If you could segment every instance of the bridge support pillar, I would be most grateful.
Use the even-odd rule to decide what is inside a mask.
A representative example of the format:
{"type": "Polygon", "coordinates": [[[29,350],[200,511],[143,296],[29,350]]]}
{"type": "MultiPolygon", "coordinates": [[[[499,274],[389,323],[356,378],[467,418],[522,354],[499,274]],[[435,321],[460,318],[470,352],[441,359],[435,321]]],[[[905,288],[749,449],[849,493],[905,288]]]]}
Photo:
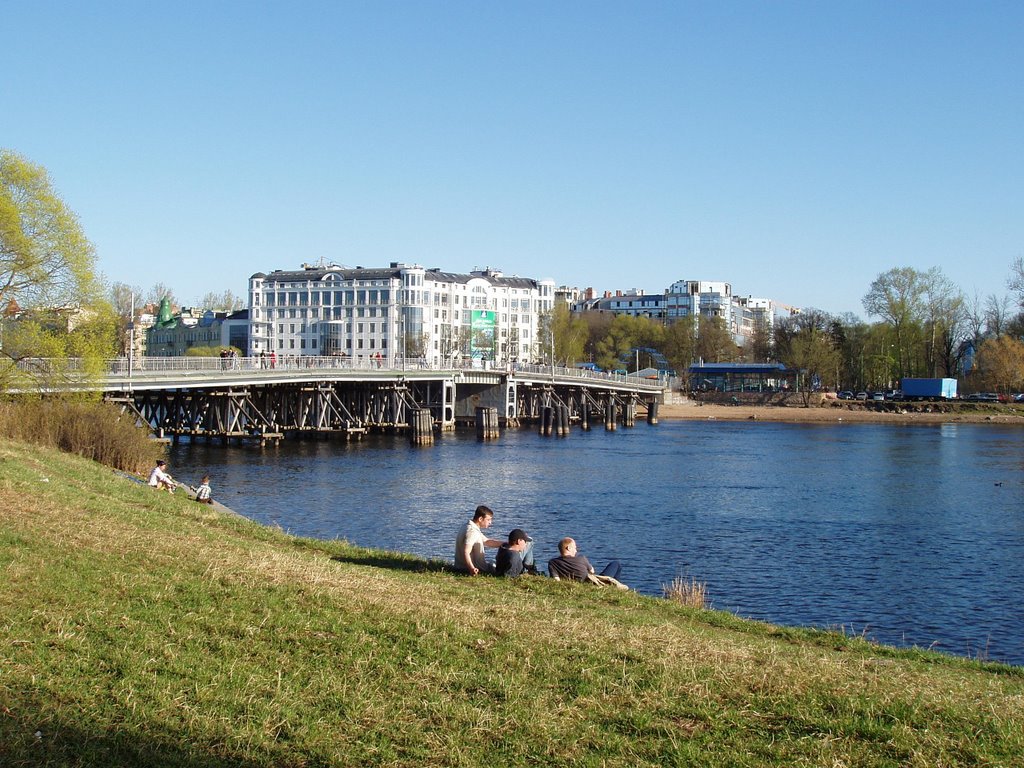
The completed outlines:
{"type": "Polygon", "coordinates": [[[434,443],[433,418],[429,409],[416,409],[410,411],[410,439],[413,445],[430,445],[434,443]]]}
{"type": "Polygon", "coordinates": [[[476,422],[477,436],[479,440],[487,440],[498,439],[500,435],[499,431],[498,412],[496,408],[486,407],[476,407],[476,422]]]}

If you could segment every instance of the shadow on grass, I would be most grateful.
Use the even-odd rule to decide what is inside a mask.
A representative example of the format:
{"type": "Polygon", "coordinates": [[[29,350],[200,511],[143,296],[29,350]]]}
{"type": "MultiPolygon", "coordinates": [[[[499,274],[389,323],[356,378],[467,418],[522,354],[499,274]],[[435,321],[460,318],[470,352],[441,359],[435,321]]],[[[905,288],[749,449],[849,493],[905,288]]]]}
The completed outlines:
{"type": "Polygon", "coordinates": [[[0,766],[81,766],[93,765],[198,768],[254,768],[271,764],[273,756],[253,759],[225,753],[223,746],[194,744],[187,736],[167,733],[91,730],[85,729],[80,721],[65,721],[51,714],[43,717],[38,725],[8,719],[0,724],[0,766]]]}
{"type": "Polygon", "coordinates": [[[423,560],[400,554],[392,554],[379,552],[339,554],[331,557],[332,561],[392,570],[421,573],[448,573],[459,574],[450,563],[439,560],[423,560]]]}

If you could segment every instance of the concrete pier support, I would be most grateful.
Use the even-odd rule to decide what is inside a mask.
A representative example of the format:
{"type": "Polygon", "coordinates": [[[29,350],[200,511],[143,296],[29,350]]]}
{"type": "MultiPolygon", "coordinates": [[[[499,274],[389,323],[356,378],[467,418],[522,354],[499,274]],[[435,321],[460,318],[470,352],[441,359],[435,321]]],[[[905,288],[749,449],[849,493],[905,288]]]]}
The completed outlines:
{"type": "Polygon", "coordinates": [[[647,420],[647,424],[654,425],[658,424],[658,404],[656,401],[648,404],[647,420]]]}
{"type": "Polygon", "coordinates": [[[623,426],[629,428],[635,426],[636,418],[636,404],[632,401],[628,401],[623,405],[622,418],[623,426]]]}

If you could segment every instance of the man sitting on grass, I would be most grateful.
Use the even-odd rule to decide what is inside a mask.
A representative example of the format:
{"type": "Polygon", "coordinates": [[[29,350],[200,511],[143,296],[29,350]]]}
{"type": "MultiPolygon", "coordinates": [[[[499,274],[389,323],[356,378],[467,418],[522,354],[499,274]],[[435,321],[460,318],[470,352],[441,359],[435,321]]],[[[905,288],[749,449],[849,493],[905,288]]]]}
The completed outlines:
{"type": "Polygon", "coordinates": [[[526,573],[536,573],[536,568],[534,564],[533,541],[522,529],[516,528],[509,533],[508,542],[499,547],[495,560],[495,569],[496,575],[514,578],[526,573]]]}
{"type": "Polygon", "coordinates": [[[503,541],[488,538],[482,531],[489,528],[493,520],[493,511],[485,505],[481,505],[476,508],[472,519],[459,532],[456,540],[455,551],[455,569],[474,575],[481,573],[494,573],[494,566],[487,562],[483,547],[500,547],[503,541]]]}
{"type": "MultiPolygon", "coordinates": [[[[549,561],[548,566],[549,574],[552,578],[579,581],[590,581],[595,570],[586,557],[577,553],[577,546],[575,540],[570,537],[565,537],[559,543],[560,556],[549,561]]],[[[621,566],[618,560],[612,560],[600,574],[617,580],[621,572],[621,566]]]]}

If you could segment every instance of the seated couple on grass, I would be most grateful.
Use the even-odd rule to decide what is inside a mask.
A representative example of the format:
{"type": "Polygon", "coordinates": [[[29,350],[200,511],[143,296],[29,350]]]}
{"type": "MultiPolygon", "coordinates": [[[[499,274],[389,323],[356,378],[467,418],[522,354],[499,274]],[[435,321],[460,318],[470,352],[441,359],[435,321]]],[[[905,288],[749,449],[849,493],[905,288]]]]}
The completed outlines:
{"type": "Polygon", "coordinates": [[[472,519],[460,530],[456,539],[455,552],[455,565],[457,570],[473,575],[481,573],[513,577],[526,573],[536,573],[533,552],[533,540],[521,529],[514,529],[510,534],[507,542],[487,537],[483,531],[490,527],[493,521],[494,513],[488,506],[481,505],[476,508],[472,519]],[[495,564],[487,562],[484,547],[498,548],[495,564]]]}

